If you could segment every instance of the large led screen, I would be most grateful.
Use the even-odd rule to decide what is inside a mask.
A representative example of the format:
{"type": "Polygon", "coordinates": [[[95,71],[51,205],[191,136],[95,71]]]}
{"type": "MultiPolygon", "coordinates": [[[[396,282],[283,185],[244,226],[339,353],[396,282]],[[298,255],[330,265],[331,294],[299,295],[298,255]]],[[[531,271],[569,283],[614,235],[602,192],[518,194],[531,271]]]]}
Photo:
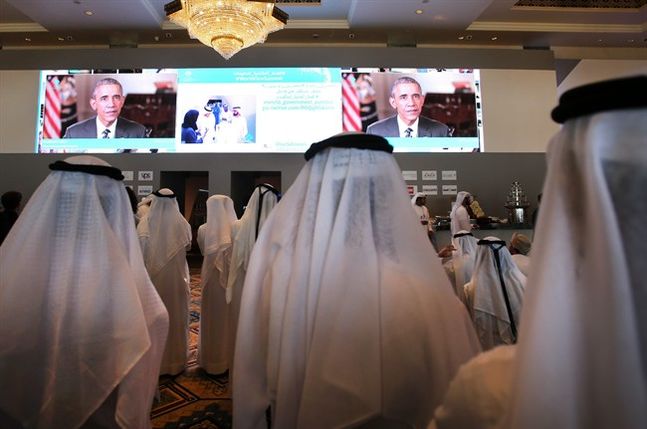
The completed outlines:
{"type": "Polygon", "coordinates": [[[221,69],[167,69],[106,73],[87,70],[50,70],[41,72],[39,109],[36,138],[36,153],[194,152],[304,152],[312,143],[344,131],[362,131],[385,136],[398,152],[479,151],[483,149],[479,71],[470,69],[401,69],[279,68],[225,68],[221,69]]]}

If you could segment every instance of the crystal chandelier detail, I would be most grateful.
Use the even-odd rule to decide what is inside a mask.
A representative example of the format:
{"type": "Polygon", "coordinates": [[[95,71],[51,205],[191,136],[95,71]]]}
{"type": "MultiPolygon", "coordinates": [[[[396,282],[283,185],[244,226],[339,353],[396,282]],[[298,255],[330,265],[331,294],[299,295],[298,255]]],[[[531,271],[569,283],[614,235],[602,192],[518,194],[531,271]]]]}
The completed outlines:
{"type": "Polygon", "coordinates": [[[283,29],[289,18],[288,14],[276,7],[273,0],[175,0],[165,5],[165,11],[170,21],[187,29],[190,36],[199,40],[204,44],[213,48],[224,58],[228,59],[241,50],[258,43],[263,43],[269,33],[283,29]]]}

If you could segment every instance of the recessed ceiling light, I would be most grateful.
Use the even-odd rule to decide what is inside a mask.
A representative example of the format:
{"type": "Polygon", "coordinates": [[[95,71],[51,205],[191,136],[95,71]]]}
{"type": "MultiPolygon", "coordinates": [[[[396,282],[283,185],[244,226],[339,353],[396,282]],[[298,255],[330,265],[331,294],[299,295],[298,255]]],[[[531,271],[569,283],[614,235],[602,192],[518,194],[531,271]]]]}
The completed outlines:
{"type": "Polygon", "coordinates": [[[423,10],[419,9],[418,9],[414,11],[416,12],[415,13],[419,15],[423,13],[423,10]]]}
{"type": "Polygon", "coordinates": [[[596,41],[600,42],[603,42],[603,39],[599,39],[596,41]]]}
{"type": "Polygon", "coordinates": [[[63,41],[66,40],[62,37],[57,37],[57,40],[59,41],[63,41]]]}
{"type": "Polygon", "coordinates": [[[490,40],[494,41],[498,40],[498,37],[496,36],[494,36],[490,38],[492,39],[490,40]]]}
{"type": "Polygon", "coordinates": [[[27,38],[26,36],[25,41],[30,42],[32,41],[32,39],[28,37],[27,38]]]}
{"type": "Polygon", "coordinates": [[[84,10],[84,14],[87,16],[91,16],[95,13],[94,12],[90,10],[86,10],[85,12],[84,10]]]}
{"type": "Polygon", "coordinates": [[[464,40],[465,37],[463,36],[458,36],[458,40],[464,40]]]}

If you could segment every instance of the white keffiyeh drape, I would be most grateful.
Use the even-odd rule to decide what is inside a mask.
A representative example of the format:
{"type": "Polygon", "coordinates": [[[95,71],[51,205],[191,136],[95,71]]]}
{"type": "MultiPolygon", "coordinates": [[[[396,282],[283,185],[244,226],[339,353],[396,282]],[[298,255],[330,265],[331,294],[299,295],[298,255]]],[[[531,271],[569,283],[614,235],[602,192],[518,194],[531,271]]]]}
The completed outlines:
{"type": "MultiPolygon", "coordinates": [[[[90,416],[99,414],[111,420],[111,425],[123,428],[150,428],[149,412],[156,388],[159,368],[168,328],[167,313],[146,272],[136,234],[130,203],[122,182],[103,176],[79,172],[53,171],[34,193],[0,250],[0,381],[0,422],[3,416],[30,428],[76,428],[87,422],[90,416]]],[[[67,159],[70,164],[108,165],[97,158],[81,156],[67,159]]]]}
{"type": "Polygon", "coordinates": [[[197,241],[204,256],[201,273],[202,293],[198,350],[198,361],[201,367],[210,373],[217,374],[224,372],[228,367],[229,363],[228,343],[229,311],[225,296],[232,248],[232,237],[231,232],[232,226],[236,219],[233,202],[229,197],[222,195],[215,195],[208,198],[206,203],[207,209],[207,223],[199,227],[197,241]]]}
{"type": "Polygon", "coordinates": [[[390,154],[368,150],[329,148],[310,160],[265,224],[252,255],[245,284],[238,332],[233,381],[234,423],[236,428],[265,428],[265,409],[271,405],[273,428],[319,428],[348,427],[377,419],[403,422],[415,427],[425,427],[457,368],[478,351],[479,347],[466,310],[455,296],[427,237],[421,234],[407,195],[399,167],[390,154]]]}
{"type": "MultiPolygon", "coordinates": [[[[612,428],[638,429],[647,427],[647,287],[643,268],[647,257],[647,200],[645,192],[647,188],[647,107],[602,112],[572,119],[566,122],[549,145],[547,174],[533,248],[532,265],[522,319],[512,396],[513,402],[507,427],[529,429],[556,427],[567,429],[612,428]]],[[[647,86],[644,75],[641,83],[635,81],[625,90],[643,97],[647,86]]],[[[622,98],[625,94],[615,90],[613,97],[622,98]]]]}

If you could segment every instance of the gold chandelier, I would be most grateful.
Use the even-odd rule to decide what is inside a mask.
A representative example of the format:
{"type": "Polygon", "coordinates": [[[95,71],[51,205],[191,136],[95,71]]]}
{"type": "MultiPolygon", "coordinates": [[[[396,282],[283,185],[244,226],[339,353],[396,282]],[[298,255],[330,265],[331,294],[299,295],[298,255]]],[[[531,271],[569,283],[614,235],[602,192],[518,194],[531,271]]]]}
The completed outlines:
{"type": "Polygon", "coordinates": [[[166,14],[172,22],[187,29],[190,36],[199,40],[204,44],[213,48],[224,58],[228,59],[241,50],[258,43],[263,43],[269,33],[282,29],[288,21],[288,14],[274,6],[275,0],[174,0],[164,6],[166,14]]]}

